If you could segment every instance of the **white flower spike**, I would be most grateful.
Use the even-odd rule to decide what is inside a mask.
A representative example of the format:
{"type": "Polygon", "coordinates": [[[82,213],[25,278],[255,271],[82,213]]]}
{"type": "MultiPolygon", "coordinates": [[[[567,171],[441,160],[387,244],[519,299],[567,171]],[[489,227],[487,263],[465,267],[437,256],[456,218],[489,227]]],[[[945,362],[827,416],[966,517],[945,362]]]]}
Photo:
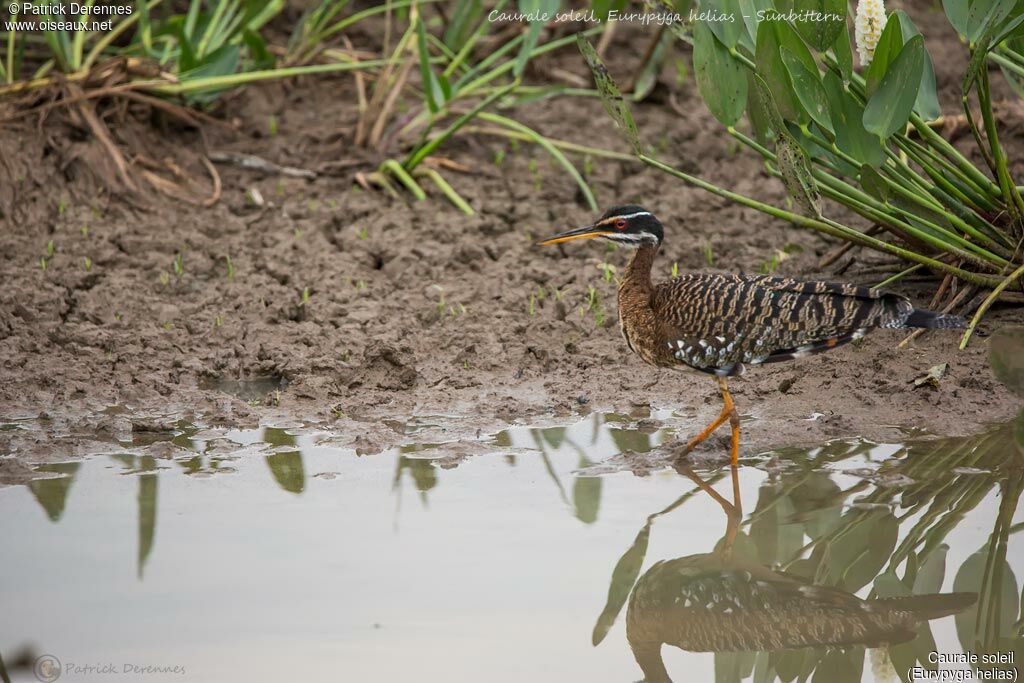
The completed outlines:
{"type": "Polygon", "coordinates": [[[886,12],[883,0],[860,0],[857,5],[855,20],[855,38],[859,59],[862,67],[867,67],[872,60],[880,37],[885,27],[887,20],[886,12]]]}

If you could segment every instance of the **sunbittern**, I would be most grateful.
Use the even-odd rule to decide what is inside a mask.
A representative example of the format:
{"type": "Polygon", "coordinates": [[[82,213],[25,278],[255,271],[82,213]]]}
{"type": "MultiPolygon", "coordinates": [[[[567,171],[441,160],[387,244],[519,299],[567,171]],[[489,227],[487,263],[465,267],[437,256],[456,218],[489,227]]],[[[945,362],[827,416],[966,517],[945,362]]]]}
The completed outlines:
{"type": "Polygon", "coordinates": [[[827,350],[860,338],[872,328],[963,328],[964,322],[957,317],[914,308],[910,301],[902,296],[855,285],[766,276],[752,276],[715,273],[688,273],[656,285],[651,282],[651,267],[665,236],[663,226],[652,213],[635,204],[608,209],[595,224],[563,232],[538,242],[545,245],[598,237],[635,248],[618,286],[619,326],[629,348],[652,366],[671,368],[689,367],[716,376],[725,405],[718,417],[686,445],[686,454],[728,420],[732,429],[731,458],[734,466],[738,463],[739,419],[725,378],[744,373],[745,366],[788,360],[827,350]]]}

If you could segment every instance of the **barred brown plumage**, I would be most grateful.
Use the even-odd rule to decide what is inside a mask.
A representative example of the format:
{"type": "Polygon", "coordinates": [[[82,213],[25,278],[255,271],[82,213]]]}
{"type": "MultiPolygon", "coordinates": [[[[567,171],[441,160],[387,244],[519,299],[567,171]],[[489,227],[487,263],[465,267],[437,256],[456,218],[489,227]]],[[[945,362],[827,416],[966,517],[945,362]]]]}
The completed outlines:
{"type": "Polygon", "coordinates": [[[743,373],[747,366],[789,360],[830,349],[859,338],[874,328],[926,327],[938,329],[963,328],[966,323],[957,317],[916,309],[906,297],[856,285],[765,276],[749,276],[720,273],[689,273],[654,286],[650,271],[664,237],[664,227],[652,213],[635,204],[608,209],[594,224],[554,235],[539,244],[554,244],[579,239],[600,237],[636,248],[621,278],[618,293],[620,328],[629,348],[651,365],[670,368],[688,367],[717,376],[725,406],[718,418],[687,445],[686,454],[728,419],[732,426],[732,460],[734,467],[738,458],[739,420],[724,378],[743,373]]]}

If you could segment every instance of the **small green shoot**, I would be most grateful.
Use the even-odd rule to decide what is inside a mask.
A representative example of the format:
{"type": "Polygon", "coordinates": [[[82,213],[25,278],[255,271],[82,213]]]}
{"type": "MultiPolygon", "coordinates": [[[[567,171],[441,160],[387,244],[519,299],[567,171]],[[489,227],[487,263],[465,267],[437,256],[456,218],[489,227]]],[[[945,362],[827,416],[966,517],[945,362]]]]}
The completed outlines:
{"type": "Polygon", "coordinates": [[[673,262],[671,272],[671,277],[676,279],[679,275],[679,267],[678,262],[673,262]]]}
{"type": "Polygon", "coordinates": [[[61,196],[58,202],[58,213],[59,217],[63,217],[65,214],[68,206],[66,197],[61,196]]]}
{"type": "Polygon", "coordinates": [[[39,267],[41,271],[45,272],[48,266],[48,262],[46,258],[44,257],[40,257],[39,262],[39,267]]]}
{"type": "Polygon", "coordinates": [[[55,246],[53,240],[49,240],[46,247],[46,258],[52,258],[55,252],[55,246]]]}
{"type": "Polygon", "coordinates": [[[364,226],[357,231],[357,238],[360,240],[366,240],[368,236],[368,229],[364,226]]]}
{"type": "Polygon", "coordinates": [[[90,257],[86,256],[85,258],[84,256],[84,266],[86,271],[90,271],[92,266],[92,261],[90,257]]]}
{"type": "Polygon", "coordinates": [[[304,287],[299,305],[299,306],[303,306],[307,305],[310,299],[310,293],[308,287],[304,287]]]}
{"type": "Polygon", "coordinates": [[[215,317],[214,321],[214,325],[217,329],[223,325],[223,320],[222,316],[219,315],[215,317]]]}
{"type": "Polygon", "coordinates": [[[173,261],[173,270],[176,276],[180,279],[184,274],[183,256],[183,252],[179,252],[173,261]]]}
{"type": "Polygon", "coordinates": [[[87,226],[82,226],[80,230],[82,237],[86,237],[86,239],[89,235],[89,227],[87,226]]]}
{"type": "Polygon", "coordinates": [[[711,267],[714,265],[714,259],[711,240],[709,239],[704,242],[701,247],[701,251],[708,266],[711,267]]]}
{"type": "Polygon", "coordinates": [[[531,293],[529,301],[528,312],[530,317],[534,317],[536,313],[536,307],[537,299],[536,294],[531,293]]]}
{"type": "Polygon", "coordinates": [[[234,279],[236,271],[232,260],[229,254],[225,256],[227,272],[227,276],[229,280],[234,279]]]}
{"type": "Polygon", "coordinates": [[[603,278],[606,283],[610,283],[614,281],[616,270],[615,266],[610,264],[606,262],[602,262],[599,266],[601,269],[603,274],[603,278]]]}
{"type": "Polygon", "coordinates": [[[506,151],[504,148],[500,148],[495,152],[494,161],[494,165],[499,167],[502,165],[506,155],[506,151]]]}
{"type": "Polygon", "coordinates": [[[277,136],[279,129],[278,118],[274,115],[270,115],[268,122],[268,131],[270,136],[273,137],[277,136]]]}
{"type": "Polygon", "coordinates": [[[166,286],[170,283],[170,274],[166,271],[161,271],[159,275],[159,281],[161,285],[166,286]]]}

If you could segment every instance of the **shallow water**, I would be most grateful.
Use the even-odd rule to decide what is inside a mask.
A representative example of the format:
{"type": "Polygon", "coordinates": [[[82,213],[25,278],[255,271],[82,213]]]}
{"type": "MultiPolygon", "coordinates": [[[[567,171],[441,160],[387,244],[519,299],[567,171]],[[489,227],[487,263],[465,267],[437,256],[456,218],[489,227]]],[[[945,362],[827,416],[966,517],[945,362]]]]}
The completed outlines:
{"type": "MultiPolygon", "coordinates": [[[[896,680],[928,653],[1015,652],[1011,672],[1024,660],[1020,597],[1024,566],[1024,511],[1018,506],[1024,484],[1024,429],[1007,424],[972,439],[915,440],[901,445],[839,440],[814,449],[788,449],[745,460],[737,475],[743,515],[733,515],[687,475],[665,467],[637,477],[619,452],[646,452],[677,439],[668,429],[638,427],[627,415],[593,415],[571,426],[540,429],[517,427],[483,439],[480,454],[458,461],[445,457],[450,444],[412,445],[368,457],[331,444],[331,435],[270,428],[228,432],[187,428],[161,437],[192,452],[169,459],[119,454],[42,468],[56,476],[0,491],[0,514],[5,526],[0,651],[12,680],[31,681],[35,657],[52,654],[64,664],[62,681],[136,680],[123,666],[184,667],[182,673],[149,673],[144,680],[636,681],[644,677],[639,664],[670,631],[702,649],[740,649],[744,652],[690,652],[667,644],[660,652],[674,681],[869,680],[896,680]],[[981,593],[957,615],[913,623],[913,632],[877,625],[872,637],[913,638],[899,645],[761,650],[742,624],[798,624],[814,600],[847,606],[875,591],[882,596],[956,591],[981,593]],[[671,608],[680,595],[688,607],[699,591],[709,603],[701,614],[671,608]],[[701,567],[703,583],[678,583],[701,567]]],[[[728,501],[734,496],[727,468],[699,473],[728,501]]],[[[820,619],[854,620],[858,607],[820,619]]]]}

